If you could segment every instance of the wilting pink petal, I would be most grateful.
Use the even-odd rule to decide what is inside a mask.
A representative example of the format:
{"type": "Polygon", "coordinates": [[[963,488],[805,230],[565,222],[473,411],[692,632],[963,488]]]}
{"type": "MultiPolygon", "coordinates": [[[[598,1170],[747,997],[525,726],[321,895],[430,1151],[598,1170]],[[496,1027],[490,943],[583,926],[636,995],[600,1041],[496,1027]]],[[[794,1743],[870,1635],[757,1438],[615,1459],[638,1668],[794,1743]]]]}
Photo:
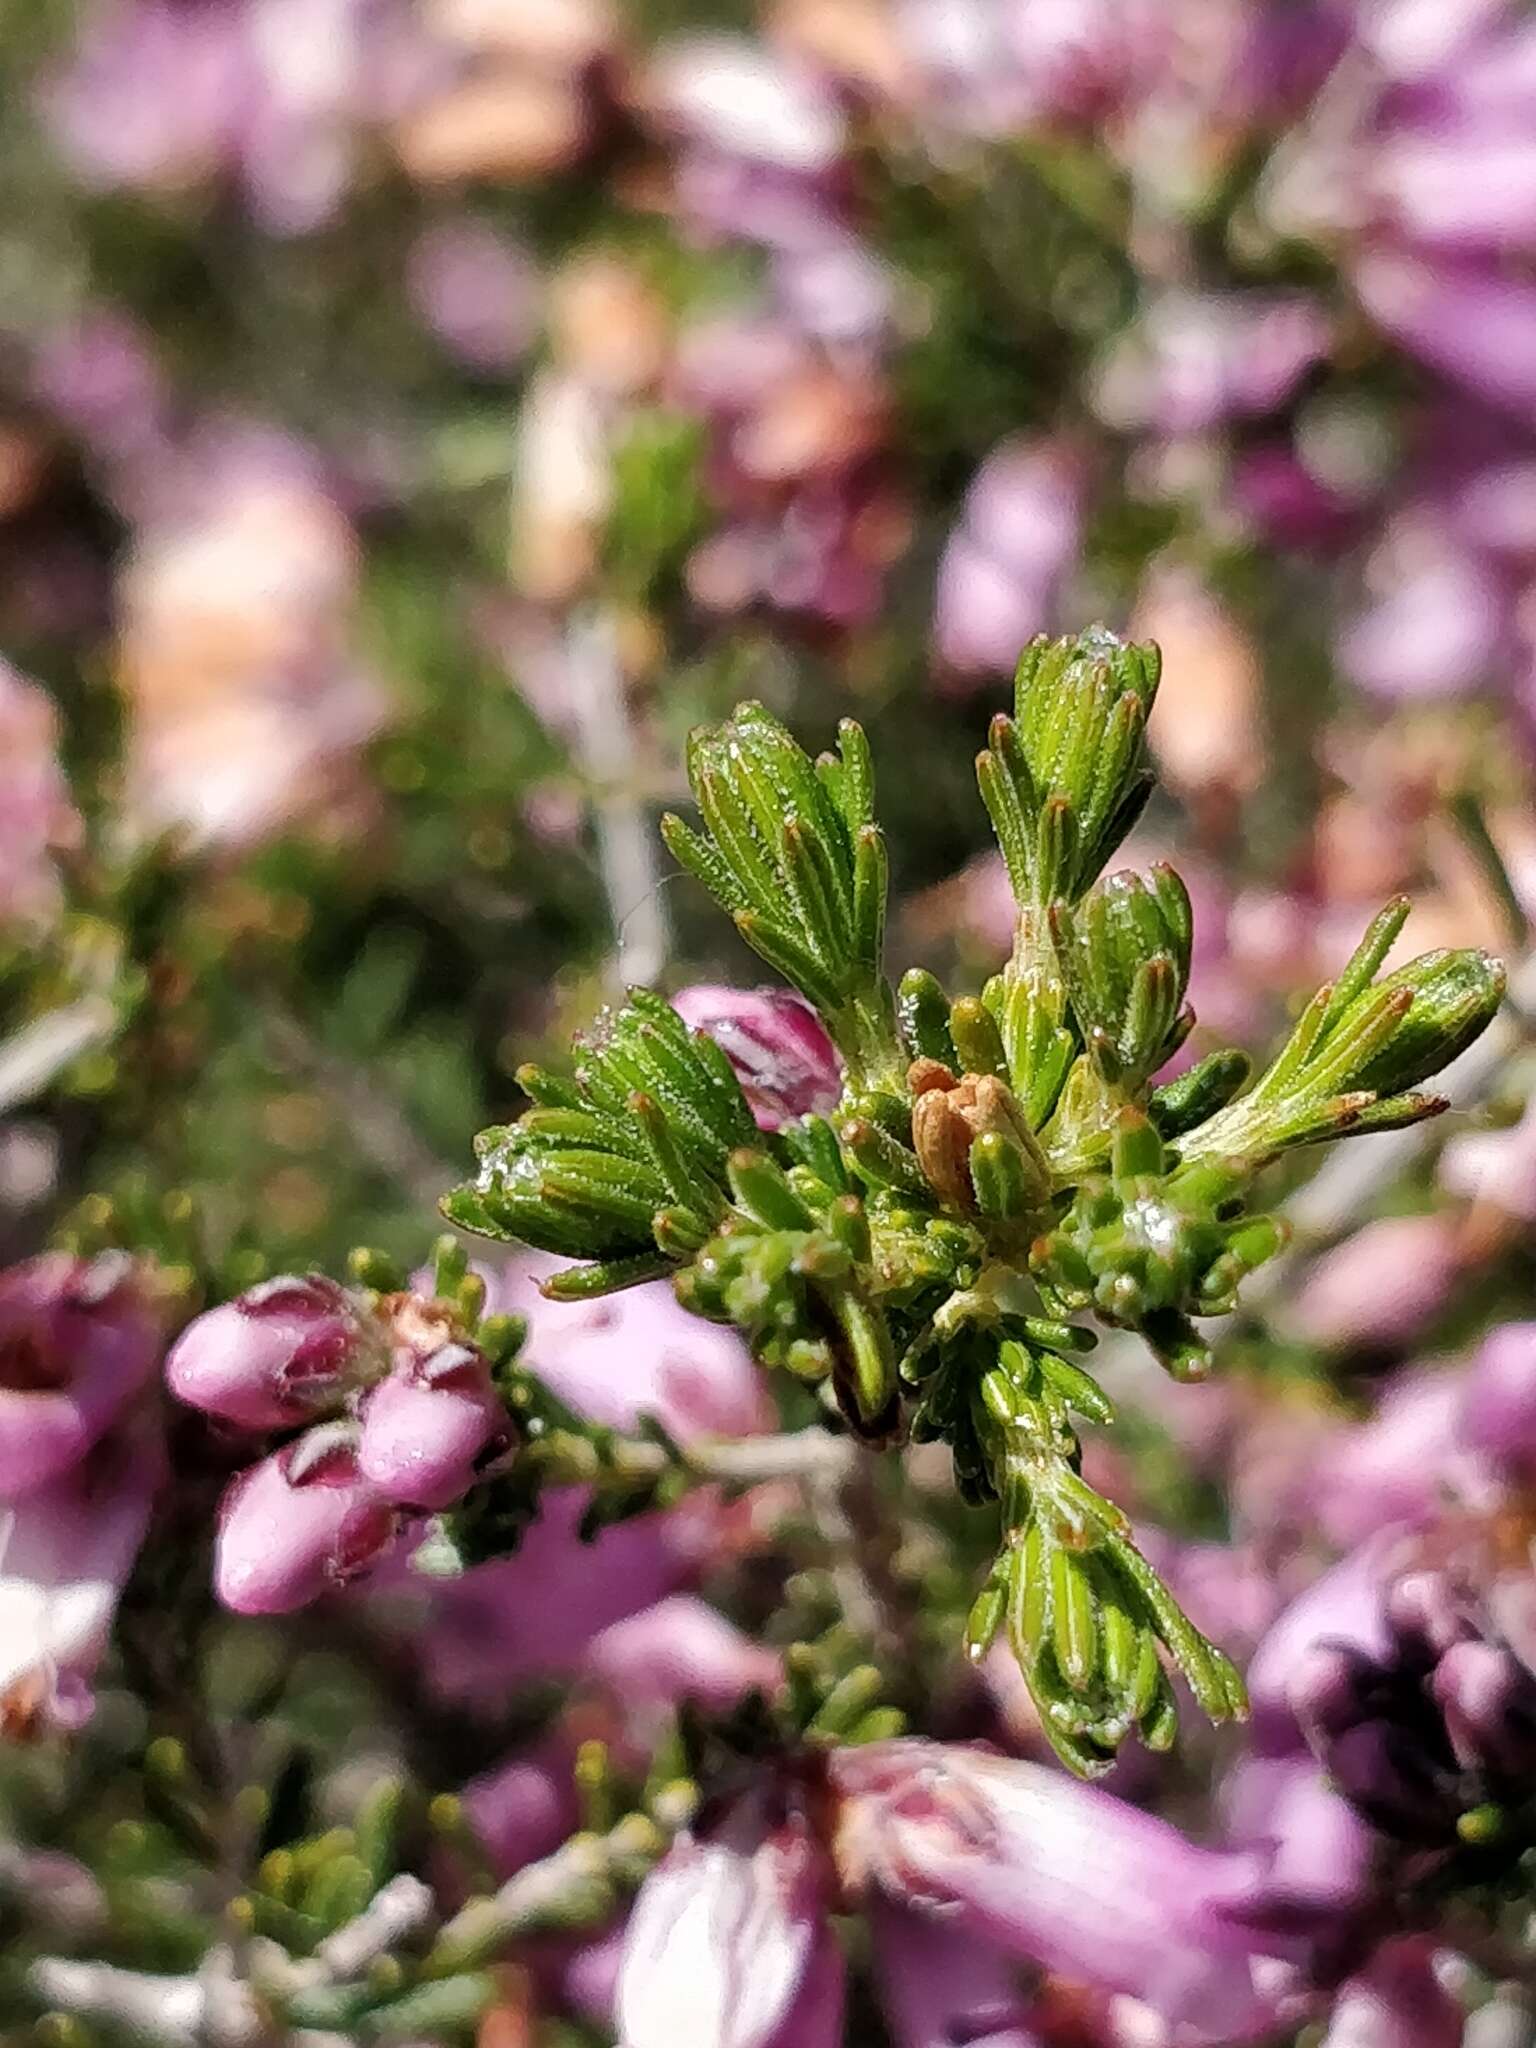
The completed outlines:
{"type": "Polygon", "coordinates": [[[117,1430],[50,1484],[0,1506],[0,1722],[26,1723],[38,1715],[46,1722],[75,1726],[90,1709],[90,1679],[104,1648],[117,1604],[138,1552],[165,1465],[156,1431],[147,1424],[117,1430]]]}
{"type": "Polygon", "coordinates": [[[913,1738],[843,1750],[829,1759],[833,1786],[839,1801],[838,1860],[845,1887],[872,1886],[900,1902],[945,1914],[953,1924],[1078,1982],[1142,1999],[1189,2041],[1232,2042],[1271,2030],[1277,2021],[1273,2005],[1255,1981],[1258,1960],[1285,1950],[1244,1922],[1262,1900],[1262,1857],[1199,1848],[1170,1825],[1049,1767],[913,1738]]]}
{"type": "Polygon", "coordinates": [[[47,1254],[0,1272],[0,1500],[22,1495],[57,1479],[79,1460],[152,1377],[158,1360],[161,1336],[127,1259],[113,1253],[89,1262],[61,1254],[47,1254]]]}
{"type": "Polygon", "coordinates": [[[359,1476],[354,1448],[330,1424],[321,1426],[250,1468],[231,1483],[221,1504],[215,1551],[214,1586],[223,1604],[240,1614],[283,1613],[302,1607],[377,1562],[393,1543],[399,1516],[359,1476]]]}
{"type": "Polygon", "coordinates": [[[812,1113],[829,1114],[837,1103],[843,1076],[837,1052],[815,1012],[796,996],[771,988],[747,990],[699,983],[679,991],[672,1005],[692,1028],[712,1038],[728,1056],[760,1127],[771,1131],[796,1118],[812,1113]]]}
{"type": "Polygon", "coordinates": [[[622,2048],[796,2048],[836,2048],[842,2041],[843,1965],[827,1916],[827,1879],[821,1852],[801,1828],[787,1824],[756,1838],[744,1825],[712,1839],[681,1838],[640,1888],[629,1922],[618,1986],[617,2019],[622,2048]]]}

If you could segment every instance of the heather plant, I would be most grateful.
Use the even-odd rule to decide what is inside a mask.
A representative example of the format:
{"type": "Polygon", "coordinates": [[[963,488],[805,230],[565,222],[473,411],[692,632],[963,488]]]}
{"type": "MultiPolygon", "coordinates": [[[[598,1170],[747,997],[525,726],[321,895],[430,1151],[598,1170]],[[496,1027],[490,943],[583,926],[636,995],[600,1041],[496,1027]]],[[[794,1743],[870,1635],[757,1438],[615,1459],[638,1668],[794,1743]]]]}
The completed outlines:
{"type": "Polygon", "coordinates": [[[1516,2048],[1532,2034],[1536,1750],[1533,875],[1536,28],[1515,0],[32,0],[0,42],[0,2037],[21,2047],[482,2048],[1516,2048]]]}
{"type": "Polygon", "coordinates": [[[1077,1419],[1104,1424],[1114,1411],[1084,1362],[1098,1339],[1075,1315],[1140,1334],[1176,1381],[1205,1378],[1212,1354],[1196,1320],[1230,1312],[1243,1279],[1282,1248],[1285,1224],[1252,1202],[1261,1171],[1293,1147],[1420,1122],[1446,1105],[1418,1087],[1473,1041],[1499,1007],[1504,970],[1476,950],[1427,955],[1380,975],[1409,905],[1389,904],[1253,1085],[1245,1055],[1220,1049],[1161,1087],[1154,1081],[1195,1023],[1185,996],[1193,936],[1190,897],[1172,867],[1105,872],[1150,794],[1143,739],[1159,686],[1160,651],[1095,630],[1023,652],[1013,714],[994,717],[976,770],[1018,909],[1012,955],[979,995],[952,998],[922,969],[890,982],[883,962],[888,867],[865,734],[846,720],[836,752],[812,761],[761,704],[693,734],[687,765],[702,826],[665,818],[667,847],[732,918],[741,937],[816,1010],[842,1065],[837,1103],[760,1133],[730,1057],[654,992],[638,989],[577,1040],[571,1077],[523,1068],[532,1109],[478,1137],[479,1172],[442,1205],[456,1225],[579,1260],[543,1283],[551,1300],[582,1300],[668,1275],[685,1308],[740,1330],[758,1361],[810,1386],[872,1454],[905,1437],[948,1445],[962,1499],[998,1503],[999,1551],[965,1625],[974,1659],[1004,1630],[1054,1749],[1076,1772],[1100,1774],[1133,1729],[1154,1749],[1174,1740],[1177,1706],[1161,1647],[1212,1720],[1242,1717],[1246,1696],[1231,1660],[1195,1628],[1133,1542],[1126,1515],[1082,1478],[1077,1419]]]}

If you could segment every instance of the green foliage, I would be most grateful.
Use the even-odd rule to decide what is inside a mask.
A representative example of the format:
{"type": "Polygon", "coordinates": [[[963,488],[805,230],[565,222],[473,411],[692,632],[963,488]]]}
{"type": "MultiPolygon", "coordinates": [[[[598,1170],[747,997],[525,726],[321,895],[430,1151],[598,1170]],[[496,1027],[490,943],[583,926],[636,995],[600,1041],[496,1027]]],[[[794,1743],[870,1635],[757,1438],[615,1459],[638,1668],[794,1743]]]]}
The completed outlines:
{"type": "Polygon", "coordinates": [[[688,767],[703,829],[666,819],[666,844],[732,916],[740,934],[818,1008],[845,1065],[838,1112],[760,1134],[723,1054],[644,990],[578,1042],[574,1081],[523,1070],[534,1105],[515,1124],[482,1133],[480,1174],[443,1204],[457,1224],[587,1260],[546,1285],[555,1298],[579,1298],[669,1271],[685,1307],[740,1330],[760,1362],[824,1390],[851,1429],[874,1444],[909,1435],[948,1444],[963,1497],[999,1503],[1002,1543],[967,1625],[973,1655],[1005,1631],[1053,1744],[1075,1771],[1103,1771],[1128,1733],[1165,1748],[1176,1726],[1165,1652],[1214,1720],[1243,1712],[1242,1684],[1227,1659],[1196,1632],[1131,1541],[1124,1515],[1083,1480],[1074,1415],[1104,1424],[1111,1408],[1078,1359],[1094,1340],[1070,1315],[1139,1332],[1175,1379],[1202,1377],[1213,1358],[1196,1320],[1230,1312],[1242,1279],[1281,1248],[1283,1225],[1248,1205],[1254,1174],[1288,1146],[1417,1120],[1440,1105],[1415,1089],[1486,1026],[1502,996],[1503,970],[1480,953],[1434,953],[1377,980],[1407,905],[1384,910],[1339,979],[1309,1004],[1277,1059],[1251,1090],[1246,1056],[1220,1050],[1160,1089],[1152,1081],[1195,1021],[1185,997],[1193,938],[1190,897],[1173,869],[1102,874],[1149,795],[1144,733],[1161,672],[1158,651],[1093,632],[1029,647],[1020,663],[1015,717],[995,717],[977,772],[1019,907],[1012,958],[980,996],[952,999],[926,970],[908,972],[894,997],[881,965],[886,873],[865,736],[845,721],[837,755],[814,764],[758,704],[693,735],[688,767]]]}

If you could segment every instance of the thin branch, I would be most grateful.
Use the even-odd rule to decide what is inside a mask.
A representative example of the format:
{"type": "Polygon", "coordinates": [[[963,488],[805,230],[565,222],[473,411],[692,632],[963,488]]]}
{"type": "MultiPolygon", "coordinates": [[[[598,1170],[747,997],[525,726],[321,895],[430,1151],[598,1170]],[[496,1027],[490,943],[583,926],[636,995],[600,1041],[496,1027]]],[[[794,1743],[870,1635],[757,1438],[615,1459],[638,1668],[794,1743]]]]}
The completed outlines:
{"type": "Polygon", "coordinates": [[[34,1098],[79,1056],[112,1038],[118,1026],[118,1008],[103,994],[90,994],[40,1017],[0,1042],[0,1115],[34,1098]]]}
{"type": "Polygon", "coordinates": [[[425,1926],[434,1913],[435,1901],[431,1888],[413,1875],[401,1873],[383,1886],[359,1915],[319,1942],[314,1959],[322,1966],[325,1981],[338,1982],[357,1976],[373,1961],[425,1926]]]}
{"type": "Polygon", "coordinates": [[[267,2022],[251,1989],[233,1974],[229,1950],[221,1946],[210,1950],[200,1970],[194,1975],[158,1976],[101,1962],[42,1956],[32,1965],[27,1979],[35,1996],[51,2009],[115,2021],[173,2048],[251,2048],[266,2035],[267,2022]]]}
{"type": "Polygon", "coordinates": [[[581,765],[591,785],[600,865],[616,940],[611,975],[618,995],[626,984],[651,985],[665,965],[671,944],[661,892],[655,833],[637,794],[636,753],[633,725],[624,692],[614,621],[607,613],[594,612],[573,623],[568,632],[568,671],[581,765]]]}

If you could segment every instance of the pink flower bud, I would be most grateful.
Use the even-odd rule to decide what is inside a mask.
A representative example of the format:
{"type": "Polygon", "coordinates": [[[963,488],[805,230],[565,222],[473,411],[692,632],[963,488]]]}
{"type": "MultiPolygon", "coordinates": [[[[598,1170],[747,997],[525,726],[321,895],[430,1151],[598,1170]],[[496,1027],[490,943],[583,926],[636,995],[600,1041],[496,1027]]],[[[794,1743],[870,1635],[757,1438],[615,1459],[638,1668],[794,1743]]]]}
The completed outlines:
{"type": "Polygon", "coordinates": [[[159,1333],[126,1259],[114,1253],[89,1261],[52,1253],[0,1272],[0,1500],[17,1497],[54,1481],[78,1462],[152,1376],[159,1352],[159,1333]]]}
{"type": "Polygon", "coordinates": [[[319,1427],[250,1468],[231,1484],[221,1504],[213,1574],[218,1597],[234,1612],[248,1614],[282,1613],[302,1607],[380,1560],[399,1527],[397,1513],[360,1478],[352,1437],[343,1425],[319,1427]]]}
{"type": "Polygon", "coordinates": [[[674,1007],[689,1025],[711,1037],[728,1056],[760,1128],[771,1131],[802,1115],[831,1112],[841,1090],[841,1068],[837,1053],[815,1013],[797,997],[771,988],[744,990],[702,983],[683,990],[673,998],[674,1007]]]}
{"type": "Polygon", "coordinates": [[[272,1278],[197,1318],[184,1330],[166,1360],[166,1380],[172,1392],[189,1404],[249,1430],[268,1430],[307,1422],[339,1406],[350,1386],[372,1369],[382,1371],[386,1358],[382,1333],[368,1324],[353,1297],[334,1281],[320,1275],[272,1278]]]}
{"type": "Polygon", "coordinates": [[[835,2048],[842,2039],[843,1970],[839,1948],[826,1917],[828,1878],[821,1850],[800,1827],[789,1823],[766,1835],[754,1833],[744,1815],[736,1815],[714,1839],[680,1838],[642,1885],[629,1922],[618,1985],[618,2033],[626,2048],[812,2048],[835,2048]]]}
{"type": "Polygon", "coordinates": [[[447,1507],[466,1493],[482,1463],[509,1439],[510,1418],[493,1390],[483,1355],[468,1345],[450,1341],[426,1358],[400,1364],[365,1398],[357,1456],[360,1475],[385,1498],[404,1506],[433,1510],[447,1507]]]}

